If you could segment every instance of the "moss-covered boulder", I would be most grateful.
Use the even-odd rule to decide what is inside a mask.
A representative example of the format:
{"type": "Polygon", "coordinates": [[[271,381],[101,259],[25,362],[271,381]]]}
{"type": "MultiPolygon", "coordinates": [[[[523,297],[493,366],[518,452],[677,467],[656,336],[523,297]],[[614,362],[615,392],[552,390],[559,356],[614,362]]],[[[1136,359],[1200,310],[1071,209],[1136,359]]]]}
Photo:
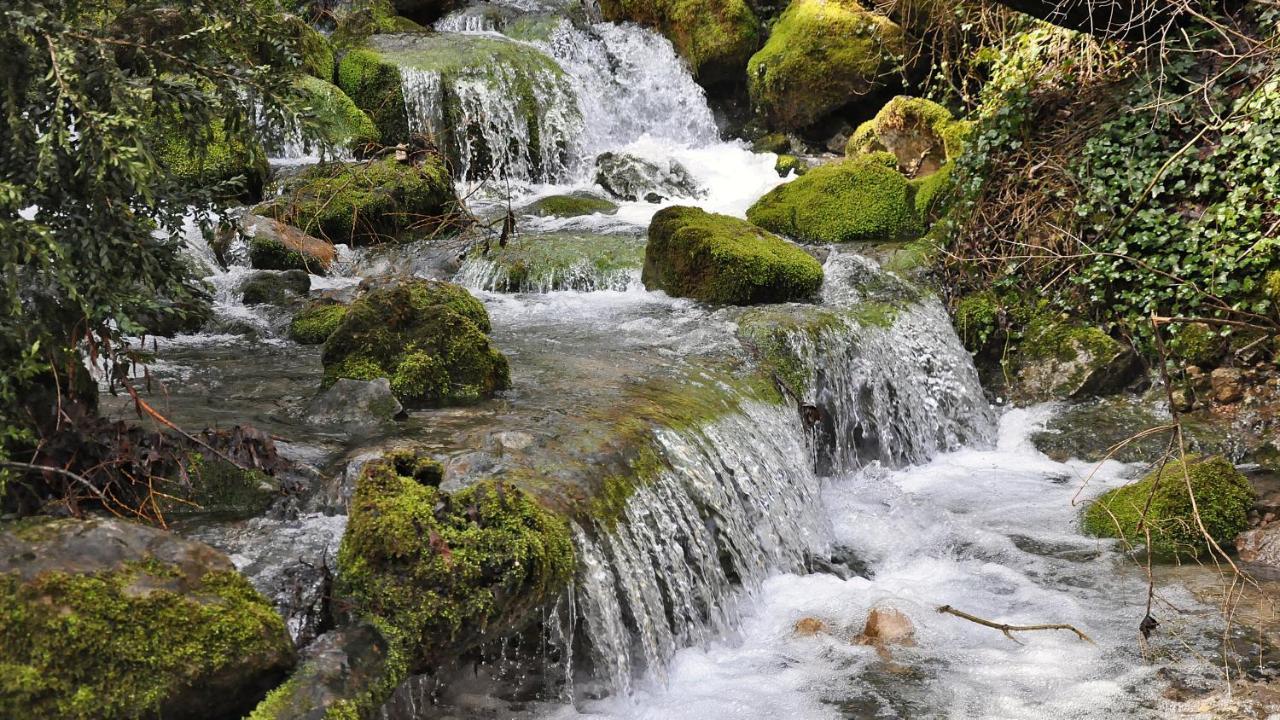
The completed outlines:
{"type": "Polygon", "coordinates": [[[709,302],[741,305],[794,300],[810,296],[822,286],[823,274],[822,265],[802,249],[772,234],[739,219],[706,212],[697,208],[676,206],[664,209],[655,215],[650,226],[642,278],[646,287],[652,290],[660,289],[673,296],[693,298],[709,302]]]}
{"type": "Polygon", "coordinates": [[[305,297],[310,291],[310,278],[307,272],[302,270],[288,270],[283,272],[271,271],[262,271],[254,273],[243,281],[240,288],[242,302],[247,305],[260,305],[265,304],[282,305],[297,297],[305,297]]]}
{"type": "Polygon", "coordinates": [[[630,21],[656,29],[670,40],[678,52],[689,64],[696,80],[705,86],[740,85],[743,70],[754,52],[759,48],[763,35],[759,21],[746,0],[602,0],[599,4],[604,19],[615,22],[630,21]]]}
{"type": "Polygon", "coordinates": [[[67,720],[130,720],[161,717],[182,720],[211,717],[239,717],[281,679],[295,661],[293,647],[282,619],[234,568],[228,558],[208,546],[153,528],[115,519],[27,521],[0,529],[0,716],[8,718],[57,718],[67,720]]]}
{"type": "Polygon", "coordinates": [[[914,190],[903,175],[896,170],[894,158],[886,152],[850,159],[813,168],[800,178],[779,186],[757,201],[748,211],[750,221],[763,228],[801,241],[826,243],[895,241],[910,240],[920,235],[922,229],[914,207],[914,190]]]}
{"type": "Polygon", "coordinates": [[[779,155],[775,163],[775,170],[780,177],[786,177],[794,173],[797,176],[804,175],[809,170],[809,164],[807,160],[791,155],[779,155]]]}
{"type": "Polygon", "coordinates": [[[779,130],[794,130],[809,126],[854,101],[890,86],[897,82],[903,49],[902,29],[886,17],[867,10],[853,0],[794,0],[778,20],[766,45],[750,59],[747,70],[749,94],[756,113],[769,127],[779,130]]]}
{"type": "Polygon", "coordinates": [[[216,121],[208,130],[204,149],[198,149],[184,131],[172,128],[172,124],[158,123],[156,131],[158,139],[155,148],[158,162],[183,184],[194,187],[208,187],[227,184],[227,197],[260,198],[270,172],[265,149],[259,144],[246,144],[241,139],[229,139],[220,121],[216,121]]]}
{"type": "Polygon", "coordinates": [[[555,195],[541,198],[520,210],[524,214],[545,217],[570,218],[596,214],[613,215],[618,211],[618,205],[611,201],[588,193],[579,192],[565,195],[555,195]]]}
{"type": "Polygon", "coordinates": [[[1031,403],[1051,400],[1080,398],[1117,392],[1135,377],[1141,366],[1133,350],[1094,326],[1079,324],[1044,313],[1031,320],[1016,350],[1008,362],[1013,379],[1012,393],[1019,403],[1031,403]]]}
{"type": "Polygon", "coordinates": [[[402,653],[395,651],[380,631],[369,622],[359,622],[325,633],[307,647],[305,660],[289,680],[272,691],[249,716],[247,720],[343,720],[369,716],[394,688],[407,672],[402,653]]]}
{"type": "Polygon", "coordinates": [[[468,285],[498,292],[549,292],[562,290],[593,291],[626,289],[642,265],[645,253],[643,240],[627,236],[574,233],[550,233],[546,234],[525,234],[508,241],[504,248],[474,249],[459,274],[468,285]]]}
{"type": "Polygon", "coordinates": [[[328,81],[333,78],[335,70],[335,54],[333,46],[329,39],[319,32],[301,17],[292,16],[287,19],[288,28],[295,34],[300,52],[301,70],[312,77],[328,81]]]}
{"type": "Polygon", "coordinates": [[[1104,537],[1119,537],[1135,545],[1146,544],[1146,531],[1150,532],[1152,553],[1161,556],[1197,556],[1209,550],[1204,532],[1224,549],[1232,547],[1236,536],[1248,527],[1247,515],[1254,502],[1254,493],[1247,479],[1227,460],[1221,456],[1207,457],[1189,456],[1185,462],[1173,461],[1155,470],[1139,481],[1107,492],[1088,506],[1083,517],[1083,526],[1089,533],[1104,537]]]}
{"type": "Polygon", "coordinates": [[[484,306],[463,288],[449,283],[420,280],[405,280],[369,290],[352,304],[338,326],[325,341],[322,357],[325,387],[342,378],[361,380],[388,378],[398,399],[407,406],[439,406],[476,402],[510,386],[508,361],[492,344],[488,336],[490,321],[484,306]]]}
{"type": "Polygon", "coordinates": [[[304,111],[314,123],[318,142],[323,150],[330,152],[337,149],[348,149],[362,157],[368,147],[378,144],[382,136],[373,120],[363,111],[337,86],[325,80],[312,77],[304,77],[297,82],[305,98],[304,111]]]}
{"type": "Polygon", "coordinates": [[[407,141],[412,134],[428,136],[448,159],[456,175],[480,181],[493,175],[496,167],[507,175],[535,181],[557,182],[563,180],[579,138],[581,116],[570,83],[558,63],[532,45],[490,36],[444,33],[376,35],[344,57],[338,69],[339,86],[373,119],[386,145],[407,141]]]}
{"type": "Polygon", "coordinates": [[[318,345],[323,344],[344,319],[348,310],[347,306],[333,301],[322,300],[307,305],[292,318],[288,332],[289,338],[302,345],[318,345]]]}
{"type": "Polygon", "coordinates": [[[453,219],[458,207],[454,186],[442,158],[423,152],[405,163],[391,157],[365,163],[332,163],[312,167],[287,183],[280,196],[255,208],[253,213],[271,218],[332,243],[367,245],[396,240],[416,232],[428,233],[453,219]]]}
{"type": "Polygon", "coordinates": [[[262,270],[302,270],[314,275],[325,275],[333,261],[336,253],[332,243],[313,237],[274,219],[250,215],[241,224],[248,236],[248,252],[251,267],[262,270]]]}
{"type": "Polygon", "coordinates": [[[217,516],[228,519],[247,518],[259,515],[283,495],[280,481],[260,470],[242,468],[209,451],[191,451],[186,456],[180,477],[165,481],[157,480],[157,489],[164,494],[155,499],[155,507],[166,518],[189,516],[217,516]]]}
{"type": "Polygon", "coordinates": [[[871,119],[862,124],[850,138],[846,147],[846,155],[854,156],[887,151],[895,156],[900,171],[909,178],[920,178],[936,172],[951,159],[961,154],[972,126],[969,122],[956,120],[946,108],[929,100],[906,96],[896,96],[871,119]]]}
{"type": "Polygon", "coordinates": [[[423,671],[436,662],[474,644],[487,633],[500,637],[519,629],[568,587],[576,565],[568,523],[517,486],[487,479],[455,492],[440,491],[441,465],[405,452],[368,465],[358,480],[350,508],[349,523],[339,551],[338,592],[358,614],[374,622],[387,635],[407,670],[423,671]]]}

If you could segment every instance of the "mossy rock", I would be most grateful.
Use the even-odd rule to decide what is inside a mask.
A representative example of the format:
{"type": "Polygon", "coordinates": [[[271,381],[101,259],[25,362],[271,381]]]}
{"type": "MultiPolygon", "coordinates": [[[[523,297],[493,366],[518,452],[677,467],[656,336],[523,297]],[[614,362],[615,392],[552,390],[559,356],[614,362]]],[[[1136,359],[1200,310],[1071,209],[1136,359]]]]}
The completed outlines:
{"type": "Polygon", "coordinates": [[[779,155],[775,165],[775,170],[779,176],[784,178],[793,173],[798,176],[806,174],[809,169],[809,162],[803,159],[792,155],[779,155]]]}
{"type": "Polygon", "coordinates": [[[695,198],[706,195],[694,177],[683,164],[674,159],[667,159],[665,165],[628,153],[605,152],[595,159],[596,171],[595,181],[612,197],[623,201],[636,202],[644,200],[655,203],[673,197],[695,198]]]}
{"type": "Polygon", "coordinates": [[[130,720],[159,717],[192,720],[205,717],[239,717],[287,673],[294,661],[293,646],[281,617],[220,552],[161,530],[116,519],[30,521],[0,529],[0,716],[11,718],[57,718],[67,720],[130,720]]]}
{"type": "Polygon", "coordinates": [[[301,18],[294,16],[287,21],[290,28],[296,35],[301,58],[301,70],[312,77],[331,82],[335,71],[335,52],[331,41],[301,18]]]}
{"type": "Polygon", "coordinates": [[[429,29],[416,21],[398,14],[391,0],[356,0],[351,2],[345,12],[339,13],[332,37],[333,44],[340,49],[354,49],[375,34],[398,33],[427,33],[429,29]]]}
{"type": "Polygon", "coordinates": [[[689,64],[696,80],[705,86],[726,85],[740,85],[743,71],[752,55],[759,48],[763,37],[759,21],[746,0],[602,0],[599,4],[604,19],[615,22],[630,21],[656,29],[671,41],[677,51],[689,64]]]}
{"type": "Polygon", "coordinates": [[[902,29],[887,18],[867,10],[853,0],[794,0],[778,20],[767,43],[751,58],[747,68],[748,88],[755,112],[771,128],[784,131],[804,129],[857,99],[875,93],[897,81],[904,47],[902,29]]]}
{"type": "Polygon", "coordinates": [[[384,142],[392,145],[409,140],[409,126],[405,108],[400,70],[396,65],[386,61],[375,52],[364,48],[358,48],[345,53],[338,68],[338,85],[373,122],[384,142]]]}
{"type": "Polygon", "coordinates": [[[1118,392],[1135,377],[1140,368],[1136,353],[1098,328],[1042,313],[1030,321],[1016,350],[1009,361],[1014,379],[1013,394],[1019,403],[1030,403],[1061,399],[1075,399],[1118,392]]]}
{"type": "Polygon", "coordinates": [[[821,286],[824,277],[821,264],[801,248],[736,218],[706,212],[697,208],[676,206],[665,209],[656,214],[651,222],[642,278],[647,289],[660,289],[673,296],[693,298],[709,302],[741,305],[802,299],[813,295],[821,286]]]}
{"type": "Polygon", "coordinates": [[[244,281],[240,287],[242,302],[247,305],[258,305],[262,304],[281,305],[285,304],[295,297],[305,297],[310,291],[310,277],[306,271],[294,269],[281,272],[271,271],[256,272],[244,281]]]}
{"type": "Polygon", "coordinates": [[[407,280],[370,290],[352,304],[338,326],[325,341],[322,358],[326,388],[341,377],[362,380],[389,378],[393,392],[405,406],[416,407],[464,404],[487,398],[511,385],[507,359],[489,341],[490,323],[484,306],[460,286],[449,283],[420,280],[407,280]]]}
{"type": "Polygon", "coordinates": [[[204,147],[200,151],[181,130],[172,129],[164,123],[157,123],[155,132],[158,138],[155,148],[157,161],[182,184],[193,187],[209,187],[230,183],[226,196],[249,199],[260,198],[270,173],[266,150],[259,144],[245,144],[242,140],[228,138],[220,121],[215,121],[208,129],[204,147]]]}
{"type": "Polygon", "coordinates": [[[643,263],[645,248],[643,241],[627,236],[572,233],[523,234],[509,241],[505,247],[492,248],[486,253],[479,249],[473,251],[470,262],[492,264],[485,266],[484,289],[500,292],[549,292],[563,290],[591,291],[625,289],[643,263]]]}
{"type": "Polygon", "coordinates": [[[403,656],[409,671],[420,671],[475,644],[484,635],[503,636],[517,631],[570,586],[575,568],[574,548],[567,521],[550,511],[519,487],[487,479],[453,492],[440,491],[440,464],[406,453],[400,453],[368,465],[357,481],[350,508],[349,521],[339,552],[338,594],[359,614],[379,627],[403,656]]]}
{"type": "Polygon", "coordinates": [[[335,149],[348,149],[360,156],[371,146],[377,145],[381,139],[381,135],[373,120],[363,111],[337,86],[327,81],[313,77],[303,77],[297,82],[305,97],[304,112],[314,120],[319,143],[328,151],[335,149]]]}
{"type": "Polygon", "coordinates": [[[1000,335],[1000,319],[1002,311],[1002,301],[994,291],[987,290],[968,294],[956,300],[952,309],[953,324],[960,339],[966,349],[975,354],[983,354],[1000,335]]]}
{"type": "Polygon", "coordinates": [[[156,507],[166,517],[215,515],[230,519],[254,517],[263,513],[282,493],[279,481],[260,470],[241,468],[215,454],[200,452],[187,453],[184,465],[185,477],[180,481],[174,481],[161,487],[167,497],[157,497],[156,507]]]}
{"type": "Polygon", "coordinates": [[[316,165],[288,182],[282,195],[255,208],[253,213],[271,218],[333,243],[368,245],[400,239],[415,232],[427,233],[450,221],[457,211],[458,202],[452,180],[440,157],[426,153],[415,156],[411,162],[400,162],[392,157],[365,163],[316,165]]]}
{"type": "Polygon", "coordinates": [[[938,171],[945,164],[961,154],[972,126],[969,122],[957,121],[945,107],[926,99],[907,96],[897,96],[890,101],[871,119],[859,126],[847,143],[846,154],[851,157],[885,151],[894,153],[900,171],[909,178],[922,178],[938,171]]]}
{"type": "Polygon", "coordinates": [[[324,343],[344,319],[348,309],[346,305],[331,301],[319,301],[307,305],[292,318],[288,332],[289,338],[302,345],[319,345],[324,343]]]}
{"type": "Polygon", "coordinates": [[[249,236],[248,249],[250,264],[253,268],[261,270],[300,270],[317,275],[325,275],[337,254],[332,244],[305,234],[297,229],[273,219],[250,215],[242,221],[242,226],[249,236]]]}
{"type": "Polygon", "coordinates": [[[901,241],[920,236],[921,227],[913,202],[914,193],[906,178],[893,167],[893,157],[884,152],[874,155],[850,159],[813,168],[800,178],[777,187],[754,204],[746,213],[751,222],[763,228],[801,241],[825,243],[901,241]]]}
{"type": "Polygon", "coordinates": [[[541,198],[520,210],[524,214],[545,217],[570,218],[596,214],[613,215],[618,211],[618,205],[610,200],[585,193],[574,193],[565,195],[555,195],[541,198]]]}
{"type": "Polygon", "coordinates": [[[1210,550],[1195,518],[1192,498],[1205,532],[1222,548],[1232,548],[1236,536],[1248,528],[1248,513],[1254,502],[1254,493],[1247,479],[1227,460],[1219,456],[1207,457],[1189,456],[1185,462],[1173,461],[1155,470],[1139,481],[1107,492],[1086,508],[1082,523],[1086,532],[1103,537],[1119,537],[1135,545],[1146,544],[1146,531],[1151,533],[1150,549],[1154,555],[1165,557],[1187,556],[1196,557],[1210,550]],[[1192,492],[1188,494],[1188,477],[1192,492]]]}

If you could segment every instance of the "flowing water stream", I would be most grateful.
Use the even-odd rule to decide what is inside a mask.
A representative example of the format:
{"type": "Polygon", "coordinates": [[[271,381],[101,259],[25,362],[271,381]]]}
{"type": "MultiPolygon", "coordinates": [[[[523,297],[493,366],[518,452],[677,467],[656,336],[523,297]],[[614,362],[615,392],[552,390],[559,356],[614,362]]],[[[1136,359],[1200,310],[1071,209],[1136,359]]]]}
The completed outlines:
{"type": "MultiPolygon", "coordinates": [[[[1162,712],[1135,634],[1146,587],[1141,572],[1111,548],[1078,532],[1075,503],[1126,480],[1133,469],[1111,462],[1076,496],[1090,465],[1049,461],[1027,439],[1052,409],[993,413],[941,306],[930,296],[903,290],[871,261],[847,251],[830,253],[822,301],[779,309],[802,320],[818,310],[842,318],[818,332],[792,331],[784,343],[805,373],[803,392],[778,404],[743,394],[714,367],[748,357],[739,335],[753,310],[717,309],[643,290],[635,269],[600,278],[587,272],[522,293],[495,293],[492,265],[465,263],[455,278],[483,299],[492,317],[495,342],[511,361],[514,388],[498,399],[474,407],[412,413],[404,422],[357,430],[314,423],[306,410],[319,381],[319,353],[282,338],[289,310],[239,304],[236,289],[249,270],[242,264],[218,271],[194,233],[192,255],[207,262],[216,296],[217,332],[157,342],[153,376],[168,388],[158,404],[175,421],[191,428],[248,421],[281,437],[286,455],[340,481],[378,448],[409,441],[430,447],[457,478],[559,462],[591,472],[594,446],[636,399],[663,382],[730,396],[730,410],[697,427],[656,427],[653,438],[663,469],[629,498],[615,525],[574,528],[580,566],[577,584],[544,622],[543,644],[555,650],[531,665],[528,654],[445,688],[428,681],[407,684],[386,707],[384,717],[696,719],[939,717],[959,718],[1156,717],[1162,712]],[[911,616],[917,641],[886,656],[853,641],[872,606],[889,604],[911,616]],[[1033,633],[1012,642],[997,631],[934,612],[943,603],[1004,622],[1072,622],[1097,642],[1085,644],[1068,633],[1033,633]],[[485,683],[509,675],[539,675],[542,690],[516,698],[495,697],[485,683]],[[895,305],[889,323],[868,323],[853,311],[872,301],[895,305]],[[796,633],[802,618],[818,620],[821,632],[796,633]],[[821,423],[802,421],[801,405],[821,415],[821,423]]],[[[550,58],[563,73],[536,83],[543,108],[535,133],[515,111],[510,76],[461,76],[452,88],[466,123],[481,123],[485,144],[513,150],[490,162],[502,182],[478,182],[463,171],[459,184],[480,213],[578,189],[596,192],[594,158],[601,152],[628,153],[659,164],[679,161],[698,184],[697,196],[622,203],[618,213],[565,219],[521,217],[520,231],[617,234],[640,241],[652,213],[669,204],[691,204],[737,216],[779,182],[772,155],[752,153],[742,142],[721,140],[706,100],[667,41],[641,28],[568,20],[567,2],[503,0],[476,4],[440,20],[439,31],[527,47],[550,58]]],[[[192,532],[227,550],[259,587],[278,599],[297,589],[289,574],[295,548],[311,562],[330,562],[343,529],[341,487],[328,497],[265,520],[202,527],[192,532]]],[[[347,293],[362,278],[393,270],[442,275],[428,248],[341,249],[335,275],[313,279],[313,292],[347,293]]],[[[405,68],[406,104],[418,129],[441,131],[441,76],[405,68]]],[[[1170,603],[1197,608],[1199,599],[1174,590],[1170,603]]],[[[1205,647],[1213,639],[1187,635],[1186,647],[1205,647]]],[[[305,617],[290,624],[297,637],[310,631],[305,617]]]]}

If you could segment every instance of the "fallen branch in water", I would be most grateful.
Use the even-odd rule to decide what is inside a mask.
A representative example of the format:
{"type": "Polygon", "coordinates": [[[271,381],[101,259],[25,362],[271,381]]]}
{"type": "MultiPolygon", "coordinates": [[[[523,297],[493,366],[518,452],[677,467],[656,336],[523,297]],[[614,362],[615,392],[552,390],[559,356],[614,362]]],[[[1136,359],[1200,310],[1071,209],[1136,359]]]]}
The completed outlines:
{"type": "Polygon", "coordinates": [[[993,622],[955,609],[948,605],[943,605],[936,610],[940,613],[950,614],[984,626],[999,630],[1007,637],[1015,642],[1020,642],[1010,633],[1015,632],[1049,630],[1065,630],[1070,631],[1077,635],[1080,639],[1095,645],[1093,640],[1083,632],[1071,625],[1067,624],[1012,625],[993,622]]]}

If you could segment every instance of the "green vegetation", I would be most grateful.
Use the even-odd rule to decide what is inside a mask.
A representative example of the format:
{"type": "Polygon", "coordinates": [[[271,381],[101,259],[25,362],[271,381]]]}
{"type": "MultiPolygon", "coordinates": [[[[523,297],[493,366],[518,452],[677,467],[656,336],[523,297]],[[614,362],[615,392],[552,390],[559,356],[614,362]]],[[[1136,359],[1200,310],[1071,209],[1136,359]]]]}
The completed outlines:
{"type": "Polygon", "coordinates": [[[229,198],[238,197],[259,197],[269,174],[266,152],[256,140],[250,142],[228,137],[221,120],[214,120],[202,144],[194,144],[183,132],[163,126],[179,124],[175,122],[161,124],[157,132],[156,158],[177,182],[197,188],[209,188],[214,192],[229,198]]]}
{"type": "Polygon", "coordinates": [[[220,457],[199,452],[190,452],[187,456],[180,472],[186,477],[158,484],[167,497],[157,498],[157,509],[164,517],[176,517],[184,515],[218,515],[233,518],[246,518],[261,514],[281,493],[278,482],[260,470],[245,470],[220,457]]]}
{"type": "Polygon", "coordinates": [[[740,84],[743,69],[751,56],[760,46],[762,35],[759,21],[746,0],[601,0],[600,7],[605,20],[629,21],[655,28],[669,39],[693,69],[695,78],[705,85],[740,84]]]}
{"type": "Polygon", "coordinates": [[[489,626],[514,627],[561,593],[570,582],[576,565],[568,523],[517,487],[486,479],[454,493],[440,491],[440,465],[401,453],[370,464],[360,476],[352,500],[349,524],[339,551],[339,592],[360,615],[373,620],[407,661],[407,670],[422,670],[475,642],[489,626]]]}
{"type": "Polygon", "coordinates": [[[804,250],[741,220],[688,207],[669,207],[656,214],[650,226],[642,280],[649,289],[661,289],[674,296],[690,297],[714,303],[747,304],[784,301],[808,297],[820,288],[823,278],[822,266],[804,250]]]}
{"type": "Polygon", "coordinates": [[[1139,481],[1107,492],[1087,507],[1082,520],[1086,532],[1105,537],[1119,537],[1135,545],[1146,544],[1146,531],[1151,535],[1150,551],[1157,556],[1197,556],[1209,550],[1204,531],[1223,548],[1231,547],[1236,536],[1248,527],[1247,514],[1253,503],[1253,492],[1246,478],[1227,460],[1219,456],[1206,458],[1191,456],[1184,462],[1170,462],[1139,481]],[[1193,510],[1192,495],[1204,530],[1200,529],[1193,510]]]}
{"type": "Polygon", "coordinates": [[[451,177],[439,156],[421,154],[409,162],[399,162],[394,157],[363,163],[346,164],[338,163],[314,166],[288,182],[283,195],[255,208],[254,213],[272,218],[334,243],[366,245],[395,240],[408,233],[432,231],[451,219],[458,205],[451,177]]]}
{"type": "MultiPolygon", "coordinates": [[[[521,235],[509,241],[506,246],[483,253],[483,258],[495,264],[498,272],[495,276],[492,289],[502,292],[542,292],[569,289],[587,290],[605,288],[622,289],[632,275],[632,271],[640,269],[644,256],[644,243],[629,236],[556,233],[521,235]]],[[[473,255],[482,255],[482,250],[475,249],[473,255]]]]}
{"type": "Polygon", "coordinates": [[[775,170],[780,177],[786,177],[794,172],[797,176],[803,175],[809,170],[809,163],[805,160],[792,155],[779,155],[775,165],[775,170]]]}
{"type": "Polygon", "coordinates": [[[902,29],[887,18],[866,10],[854,0],[794,0],[778,20],[766,45],[749,60],[747,75],[751,100],[757,114],[773,129],[792,130],[806,127],[859,98],[879,90],[897,79],[903,51],[902,29]]]}
{"type": "Polygon", "coordinates": [[[913,201],[914,190],[897,170],[895,157],[888,153],[875,153],[813,168],[802,177],[773,189],[748,210],[749,221],[763,228],[801,241],[823,243],[910,240],[922,232],[913,201]]]}
{"type": "MultiPolygon", "coordinates": [[[[25,581],[16,574],[0,574],[0,715],[7,717],[42,717],[72,720],[120,720],[181,714],[190,710],[188,703],[199,702],[241,667],[263,667],[274,663],[277,672],[287,669],[294,652],[281,618],[244,578],[229,568],[188,578],[180,567],[149,560],[125,564],[116,570],[82,574],[46,572],[25,581]]],[[[234,692],[242,686],[223,684],[224,690],[234,692]]]]}
{"type": "Polygon", "coordinates": [[[334,302],[321,301],[310,304],[295,315],[290,323],[289,338],[302,345],[316,345],[323,344],[342,322],[348,310],[347,306],[334,302]]]}
{"type": "Polygon", "coordinates": [[[340,89],[328,81],[309,76],[299,79],[299,87],[305,98],[304,110],[312,120],[313,131],[318,137],[323,148],[329,151],[336,149],[349,149],[359,152],[366,146],[379,143],[381,136],[373,120],[364,112],[340,89]]]}
{"type": "Polygon", "coordinates": [[[584,194],[571,194],[569,195],[555,195],[541,198],[523,209],[523,213],[531,215],[547,217],[576,217],[595,214],[614,215],[618,209],[617,204],[607,199],[584,194]]]}
{"type": "Polygon", "coordinates": [[[338,326],[325,341],[322,359],[325,369],[324,382],[327,387],[341,377],[367,381],[386,376],[399,400],[409,406],[434,406],[464,404],[488,397],[510,385],[508,360],[492,345],[487,335],[490,330],[489,318],[483,305],[460,286],[434,281],[410,280],[370,291],[352,304],[338,326]]]}

